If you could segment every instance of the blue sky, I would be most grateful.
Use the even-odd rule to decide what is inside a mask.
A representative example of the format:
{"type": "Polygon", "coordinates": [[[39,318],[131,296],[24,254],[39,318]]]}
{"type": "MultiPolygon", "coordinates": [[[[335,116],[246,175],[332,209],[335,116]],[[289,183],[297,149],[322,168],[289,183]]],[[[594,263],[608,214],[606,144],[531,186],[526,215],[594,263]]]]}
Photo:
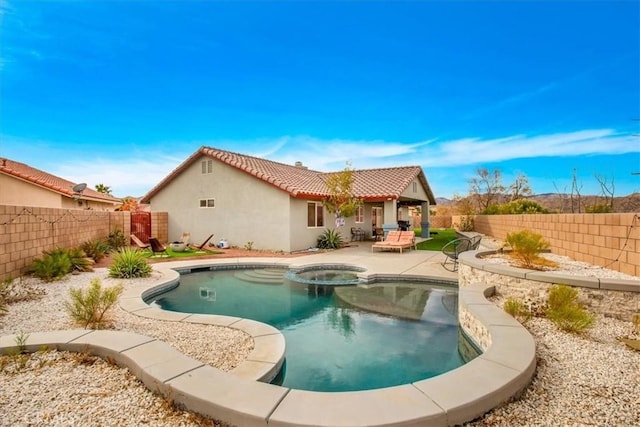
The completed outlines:
{"type": "Polygon", "coordinates": [[[320,171],[342,170],[348,160],[354,168],[421,165],[437,198],[465,194],[478,168],[501,169],[505,185],[525,173],[535,193],[570,191],[574,170],[583,195],[601,192],[594,174],[614,181],[616,196],[640,191],[640,151],[640,97],[640,1],[408,1],[404,2],[312,1],[49,1],[0,0],[0,155],[77,182],[109,185],[116,196],[142,196],[203,144],[291,164],[298,160],[320,171]]]}

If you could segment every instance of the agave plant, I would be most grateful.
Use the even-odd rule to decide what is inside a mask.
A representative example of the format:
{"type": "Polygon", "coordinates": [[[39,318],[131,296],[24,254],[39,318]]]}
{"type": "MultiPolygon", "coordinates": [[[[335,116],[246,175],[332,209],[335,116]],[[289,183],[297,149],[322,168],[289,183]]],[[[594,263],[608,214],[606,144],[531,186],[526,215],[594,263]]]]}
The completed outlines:
{"type": "Polygon", "coordinates": [[[321,249],[336,249],[342,247],[343,241],[341,234],[337,230],[331,229],[326,229],[323,234],[318,237],[317,242],[317,247],[321,249]]]}
{"type": "Polygon", "coordinates": [[[113,278],[130,278],[149,277],[151,273],[152,269],[146,258],[146,254],[143,252],[128,248],[122,248],[115,256],[112,263],[109,268],[109,276],[113,278]]]}

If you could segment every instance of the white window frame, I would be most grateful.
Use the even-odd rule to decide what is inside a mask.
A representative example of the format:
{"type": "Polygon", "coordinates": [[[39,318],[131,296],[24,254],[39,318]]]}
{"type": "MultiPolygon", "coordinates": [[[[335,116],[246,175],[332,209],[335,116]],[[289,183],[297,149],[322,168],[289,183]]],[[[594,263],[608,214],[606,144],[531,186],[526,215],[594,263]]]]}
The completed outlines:
{"type": "Polygon", "coordinates": [[[324,218],[325,216],[324,211],[324,207],[321,202],[313,202],[309,201],[307,204],[307,228],[320,228],[324,227],[324,218]],[[311,225],[309,219],[309,209],[312,204],[314,207],[314,216],[313,221],[314,225],[311,225]],[[321,218],[322,222],[318,225],[318,212],[321,212],[321,218]]]}
{"type": "Polygon", "coordinates": [[[361,205],[357,207],[355,215],[355,223],[361,224],[359,223],[364,223],[364,214],[365,214],[363,205],[361,205]]]}
{"type": "Polygon", "coordinates": [[[215,208],[215,200],[214,198],[211,198],[207,199],[200,199],[199,202],[199,207],[202,208],[215,208]]]}
{"type": "Polygon", "coordinates": [[[214,160],[211,159],[207,160],[203,160],[201,163],[201,173],[204,174],[212,174],[213,172],[213,161],[214,160]]]}

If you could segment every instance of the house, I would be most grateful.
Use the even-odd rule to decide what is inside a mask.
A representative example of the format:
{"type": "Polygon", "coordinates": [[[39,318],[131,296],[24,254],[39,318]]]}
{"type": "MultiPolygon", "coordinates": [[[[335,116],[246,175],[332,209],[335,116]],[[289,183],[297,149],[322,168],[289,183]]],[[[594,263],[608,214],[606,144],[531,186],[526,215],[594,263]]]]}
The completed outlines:
{"type": "Polygon", "coordinates": [[[228,151],[202,146],[142,198],[141,202],[150,204],[152,211],[166,211],[168,215],[169,240],[176,239],[184,232],[190,232],[192,242],[203,241],[214,232],[214,243],[224,238],[233,246],[243,247],[249,244],[256,249],[282,250],[288,253],[316,246],[317,237],[327,228],[337,228],[344,239],[349,240],[352,227],[363,229],[365,237],[370,237],[373,228],[398,229],[398,221],[409,221],[409,206],[421,206],[423,235],[428,236],[429,206],[436,203],[421,166],[414,166],[361,170],[354,170],[353,192],[365,202],[355,216],[344,220],[344,225],[324,208],[321,200],[329,195],[325,182],[329,174],[308,169],[299,162],[290,165],[228,151]]]}
{"type": "Polygon", "coordinates": [[[87,188],[85,184],[77,184],[19,162],[4,158],[0,158],[0,205],[9,205],[71,209],[114,210],[122,202],[118,198],[87,188]]]}

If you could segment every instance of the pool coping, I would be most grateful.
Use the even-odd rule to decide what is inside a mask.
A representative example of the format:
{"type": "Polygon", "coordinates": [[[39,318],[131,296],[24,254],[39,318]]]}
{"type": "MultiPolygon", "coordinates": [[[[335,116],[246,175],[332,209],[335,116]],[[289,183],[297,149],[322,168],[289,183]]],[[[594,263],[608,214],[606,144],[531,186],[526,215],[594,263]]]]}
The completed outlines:
{"type": "MultiPolygon", "coordinates": [[[[130,332],[95,330],[69,330],[31,333],[26,340],[25,351],[36,351],[44,346],[61,350],[83,352],[87,351],[126,367],[151,390],[170,397],[177,404],[187,409],[233,425],[251,426],[391,426],[456,425],[474,419],[516,396],[530,383],[536,368],[535,345],[533,338],[523,326],[486,299],[495,291],[492,285],[476,284],[459,289],[459,310],[466,320],[460,326],[485,352],[461,367],[435,377],[399,386],[364,391],[328,393],[291,389],[266,383],[279,369],[284,358],[285,344],[283,336],[277,329],[259,322],[230,317],[169,312],[148,305],[142,299],[143,295],[163,287],[176,286],[180,271],[224,265],[288,266],[288,260],[265,259],[261,260],[232,261],[222,260],[169,268],[153,268],[159,277],[154,283],[136,286],[126,290],[120,300],[120,306],[135,315],[162,320],[202,323],[231,327],[245,331],[254,337],[255,347],[245,362],[230,372],[224,372],[188,357],[162,341],[130,332]]],[[[7,353],[16,348],[14,336],[0,336],[0,353],[7,353]]]]}

